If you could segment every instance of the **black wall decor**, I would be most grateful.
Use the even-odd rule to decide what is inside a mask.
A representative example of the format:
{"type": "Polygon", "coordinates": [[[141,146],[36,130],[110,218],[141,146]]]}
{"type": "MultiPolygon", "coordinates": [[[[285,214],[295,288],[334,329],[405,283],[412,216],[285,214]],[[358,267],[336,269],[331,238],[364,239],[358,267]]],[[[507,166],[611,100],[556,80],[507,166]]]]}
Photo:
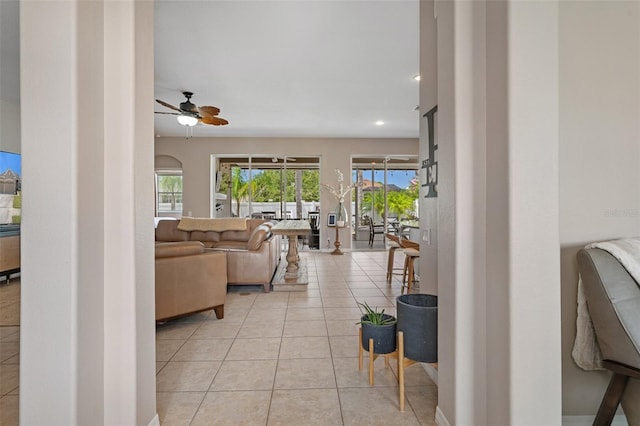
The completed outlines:
{"type": "Polygon", "coordinates": [[[436,140],[436,134],[435,129],[436,121],[437,105],[422,116],[427,118],[428,128],[428,158],[422,161],[421,168],[426,170],[423,172],[424,180],[421,185],[426,188],[427,192],[424,198],[430,198],[437,197],[438,169],[438,163],[436,157],[436,151],[438,147],[436,140]]]}

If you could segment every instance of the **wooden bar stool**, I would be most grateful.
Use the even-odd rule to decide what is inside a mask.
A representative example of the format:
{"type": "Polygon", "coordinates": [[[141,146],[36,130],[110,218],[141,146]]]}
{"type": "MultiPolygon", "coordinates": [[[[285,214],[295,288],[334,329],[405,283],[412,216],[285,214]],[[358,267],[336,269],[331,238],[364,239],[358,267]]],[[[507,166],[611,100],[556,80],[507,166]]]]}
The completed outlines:
{"type": "Polygon", "coordinates": [[[416,280],[415,279],[415,268],[414,264],[416,259],[420,257],[419,244],[410,240],[400,240],[400,244],[405,255],[405,259],[403,271],[402,288],[402,295],[407,289],[407,293],[410,293],[416,280]]]}
{"type": "Polygon", "coordinates": [[[388,243],[389,246],[388,261],[386,276],[387,282],[391,286],[393,271],[395,270],[399,270],[402,268],[394,268],[394,254],[397,249],[402,248],[401,246],[399,237],[395,235],[389,233],[385,233],[385,237],[389,240],[388,243]]]}

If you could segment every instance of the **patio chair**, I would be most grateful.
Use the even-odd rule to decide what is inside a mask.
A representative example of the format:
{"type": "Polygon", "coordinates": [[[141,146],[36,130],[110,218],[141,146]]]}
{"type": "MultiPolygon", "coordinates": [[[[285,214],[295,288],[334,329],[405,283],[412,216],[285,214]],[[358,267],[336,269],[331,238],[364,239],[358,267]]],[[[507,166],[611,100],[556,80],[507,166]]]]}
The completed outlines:
{"type": "MultiPolygon", "coordinates": [[[[374,242],[375,235],[383,235],[386,233],[385,228],[383,224],[377,224],[379,225],[374,224],[373,220],[369,220],[369,229],[370,233],[369,238],[369,246],[372,247],[374,242]]],[[[384,242],[384,237],[383,240],[384,242]]]]}

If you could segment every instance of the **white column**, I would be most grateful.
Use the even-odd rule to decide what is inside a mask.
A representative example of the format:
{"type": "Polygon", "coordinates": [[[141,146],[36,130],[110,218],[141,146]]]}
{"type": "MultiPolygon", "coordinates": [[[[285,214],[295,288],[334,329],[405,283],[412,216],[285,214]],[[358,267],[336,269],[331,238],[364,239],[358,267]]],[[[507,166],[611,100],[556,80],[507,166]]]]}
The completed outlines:
{"type": "MultiPolygon", "coordinates": [[[[24,425],[77,424],[78,309],[77,296],[79,284],[78,271],[78,229],[77,106],[76,74],[74,45],[77,38],[76,4],[72,2],[21,2],[21,85],[23,200],[21,235],[21,303],[20,420],[24,425]],[[34,120],[34,112],[45,110],[47,114],[37,114],[39,119],[34,120]]],[[[101,246],[101,217],[96,217],[96,243],[101,246]]],[[[103,281],[99,270],[96,280],[103,281]]]]}
{"type": "Polygon", "coordinates": [[[155,421],[155,406],[152,223],[152,138],[153,24],[152,3],[129,0],[114,2],[68,0],[63,2],[21,2],[21,51],[23,187],[23,221],[20,416],[22,424],[148,424],[155,421]]]}
{"type": "Polygon", "coordinates": [[[490,2],[438,2],[438,41],[439,173],[438,269],[439,319],[439,408],[441,417],[451,424],[561,424],[560,300],[558,210],[558,2],[490,2]]]}
{"type": "MultiPolygon", "coordinates": [[[[153,222],[154,210],[154,115],[152,114],[154,102],[154,58],[153,54],[154,32],[153,1],[135,1],[134,22],[135,32],[133,41],[135,48],[135,60],[133,73],[131,77],[135,80],[134,95],[137,102],[129,102],[131,115],[135,117],[132,138],[127,142],[133,145],[134,173],[134,218],[135,258],[136,338],[137,347],[136,360],[137,387],[136,394],[137,416],[137,425],[146,425],[152,423],[157,425],[155,381],[156,377],[155,354],[155,285],[154,242],[155,238],[153,222]]],[[[121,92],[122,96],[128,98],[127,94],[121,92]]]]}

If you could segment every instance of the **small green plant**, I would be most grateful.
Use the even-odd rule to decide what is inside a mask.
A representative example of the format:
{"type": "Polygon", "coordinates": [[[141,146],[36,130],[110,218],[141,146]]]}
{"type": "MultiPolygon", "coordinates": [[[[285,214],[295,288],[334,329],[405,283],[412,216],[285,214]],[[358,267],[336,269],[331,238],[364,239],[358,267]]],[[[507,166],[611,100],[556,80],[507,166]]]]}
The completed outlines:
{"type": "Polygon", "coordinates": [[[377,308],[372,308],[365,302],[363,303],[358,303],[358,306],[362,314],[362,320],[355,324],[389,325],[397,322],[396,318],[387,314],[384,314],[384,309],[378,312],[377,308]]]}

